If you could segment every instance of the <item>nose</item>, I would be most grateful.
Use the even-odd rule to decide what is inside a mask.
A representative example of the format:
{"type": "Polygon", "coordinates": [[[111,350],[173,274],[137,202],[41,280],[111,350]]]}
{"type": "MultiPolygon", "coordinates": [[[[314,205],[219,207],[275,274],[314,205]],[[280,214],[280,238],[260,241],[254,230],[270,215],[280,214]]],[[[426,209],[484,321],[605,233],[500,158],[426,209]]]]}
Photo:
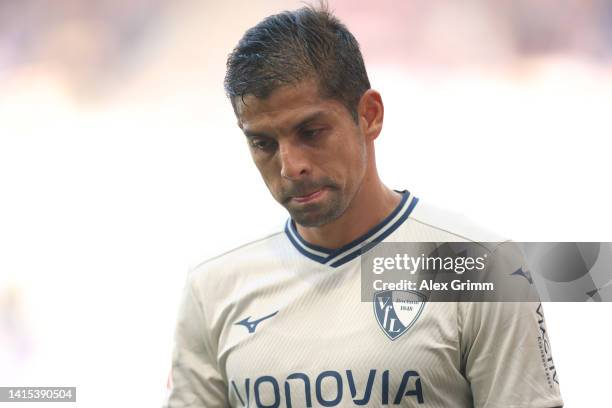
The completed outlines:
{"type": "Polygon", "coordinates": [[[281,168],[281,177],[291,180],[296,180],[310,173],[310,166],[307,154],[304,150],[304,148],[296,145],[290,141],[287,141],[279,145],[279,153],[281,168]]]}

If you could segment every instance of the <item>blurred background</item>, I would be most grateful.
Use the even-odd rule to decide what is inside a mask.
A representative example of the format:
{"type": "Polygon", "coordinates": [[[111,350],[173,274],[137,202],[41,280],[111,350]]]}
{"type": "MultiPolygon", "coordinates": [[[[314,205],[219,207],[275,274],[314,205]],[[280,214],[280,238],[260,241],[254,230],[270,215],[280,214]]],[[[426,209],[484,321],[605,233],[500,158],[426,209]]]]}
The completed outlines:
{"type": "MultiPolygon", "coordinates": [[[[297,1],[278,1],[98,0],[0,0],[0,386],[76,386],[80,407],[160,406],[164,396],[178,299],[187,271],[203,260],[282,225],[286,214],[269,196],[255,169],[222,88],[226,57],[246,29],[268,15],[304,5],[297,1]]],[[[517,241],[611,241],[610,147],[607,140],[612,134],[612,4],[607,0],[468,0],[353,1],[339,0],[328,3],[360,41],[373,88],[381,91],[386,108],[385,127],[377,145],[379,169],[388,186],[410,190],[427,201],[463,214],[517,241]]],[[[607,322],[611,304],[548,304],[544,305],[566,406],[602,406],[607,385],[603,371],[612,361],[604,351],[612,337],[607,322]]]]}

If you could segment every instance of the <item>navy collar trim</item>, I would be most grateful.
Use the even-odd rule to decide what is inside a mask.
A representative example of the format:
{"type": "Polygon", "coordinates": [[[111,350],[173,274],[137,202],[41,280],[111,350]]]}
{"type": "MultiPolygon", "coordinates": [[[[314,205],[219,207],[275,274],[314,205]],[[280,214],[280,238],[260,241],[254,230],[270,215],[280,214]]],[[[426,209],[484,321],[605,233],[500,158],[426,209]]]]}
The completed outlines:
{"type": "Polygon", "coordinates": [[[408,217],[418,202],[418,198],[412,195],[406,190],[401,192],[402,198],[399,204],[387,217],[365,234],[351,242],[335,250],[330,249],[309,243],[301,237],[295,226],[295,224],[291,218],[287,220],[285,227],[285,232],[288,238],[298,251],[305,256],[322,264],[334,267],[341,266],[372,248],[387,237],[401,225],[408,217]]]}

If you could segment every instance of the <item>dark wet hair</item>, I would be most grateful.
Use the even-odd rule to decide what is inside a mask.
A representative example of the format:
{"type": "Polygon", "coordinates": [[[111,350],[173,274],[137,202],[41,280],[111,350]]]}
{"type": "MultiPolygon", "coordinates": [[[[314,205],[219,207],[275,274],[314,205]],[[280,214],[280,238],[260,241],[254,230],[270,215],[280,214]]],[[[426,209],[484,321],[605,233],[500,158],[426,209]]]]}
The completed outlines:
{"type": "Polygon", "coordinates": [[[265,99],[278,87],[297,83],[305,80],[314,79],[318,85],[321,96],[337,100],[344,104],[356,121],[357,119],[357,108],[360,98],[370,85],[358,42],[345,26],[328,9],[324,4],[316,8],[310,6],[269,16],[245,33],[227,59],[227,69],[224,83],[226,92],[235,110],[237,98],[243,98],[247,95],[265,99]]]}

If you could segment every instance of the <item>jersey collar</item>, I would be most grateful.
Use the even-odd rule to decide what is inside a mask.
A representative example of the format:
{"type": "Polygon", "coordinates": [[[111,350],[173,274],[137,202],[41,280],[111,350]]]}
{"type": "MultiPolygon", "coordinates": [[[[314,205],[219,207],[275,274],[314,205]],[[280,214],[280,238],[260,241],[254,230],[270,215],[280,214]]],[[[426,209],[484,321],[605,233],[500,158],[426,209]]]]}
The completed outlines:
{"type": "Polygon", "coordinates": [[[326,265],[333,267],[337,267],[346,263],[370,249],[383,240],[401,225],[408,217],[418,202],[418,198],[412,195],[406,190],[397,192],[402,194],[401,200],[397,207],[383,220],[362,236],[343,246],[334,250],[312,244],[303,239],[298,232],[292,219],[288,219],[285,226],[285,232],[290,241],[300,253],[307,257],[320,263],[326,265]]]}

